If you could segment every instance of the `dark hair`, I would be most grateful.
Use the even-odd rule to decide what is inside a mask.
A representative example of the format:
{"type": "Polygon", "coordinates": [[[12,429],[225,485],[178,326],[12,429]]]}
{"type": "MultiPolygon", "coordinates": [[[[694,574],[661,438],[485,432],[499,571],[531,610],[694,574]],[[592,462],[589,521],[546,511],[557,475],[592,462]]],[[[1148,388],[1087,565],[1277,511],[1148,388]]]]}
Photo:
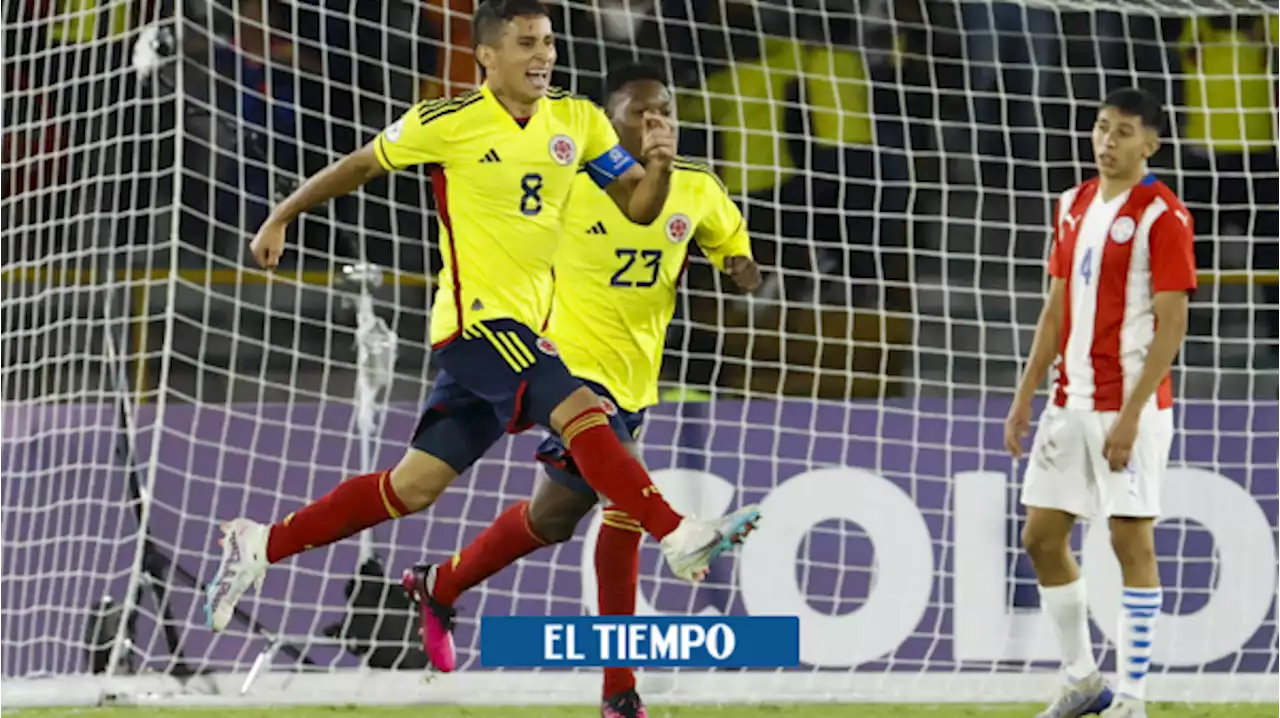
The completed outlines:
{"type": "Polygon", "coordinates": [[[665,73],[655,65],[644,63],[636,62],[619,66],[608,73],[605,90],[607,102],[617,92],[630,83],[636,81],[654,81],[667,86],[669,83],[665,73]]]}
{"type": "Polygon", "coordinates": [[[548,8],[538,0],[483,0],[476,9],[473,16],[472,29],[473,48],[483,44],[492,46],[506,23],[518,17],[536,16],[551,17],[548,8]]]}
{"type": "Polygon", "coordinates": [[[1164,109],[1159,99],[1147,91],[1136,87],[1118,90],[1109,94],[1103,102],[1102,108],[1111,107],[1128,116],[1138,117],[1146,127],[1160,133],[1163,128],[1165,117],[1164,109]]]}

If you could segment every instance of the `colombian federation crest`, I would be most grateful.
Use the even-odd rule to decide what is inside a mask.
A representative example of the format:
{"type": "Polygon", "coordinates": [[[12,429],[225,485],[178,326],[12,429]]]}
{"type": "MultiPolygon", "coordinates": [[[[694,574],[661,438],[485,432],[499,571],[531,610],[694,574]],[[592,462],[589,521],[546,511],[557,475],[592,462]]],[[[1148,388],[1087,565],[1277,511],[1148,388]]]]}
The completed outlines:
{"type": "Polygon", "coordinates": [[[573,163],[576,158],[576,146],[572,138],[563,134],[552,137],[549,146],[549,151],[552,158],[556,163],[562,166],[567,166],[573,163]]]}
{"type": "Polygon", "coordinates": [[[608,416],[612,416],[617,415],[618,409],[615,403],[608,398],[604,397],[600,398],[602,408],[608,416]]]}
{"type": "Polygon", "coordinates": [[[692,229],[693,225],[689,217],[682,213],[675,213],[667,221],[665,227],[666,238],[671,242],[677,244],[684,242],[688,237],[692,229]]]}
{"type": "Polygon", "coordinates": [[[1134,235],[1136,228],[1136,222],[1130,217],[1125,216],[1119,218],[1113,223],[1110,233],[1110,237],[1116,244],[1123,244],[1129,241],[1134,235]]]}
{"type": "Polygon", "coordinates": [[[538,337],[535,343],[537,348],[543,353],[550,356],[558,356],[558,350],[555,344],[550,340],[544,337],[538,337]]]}

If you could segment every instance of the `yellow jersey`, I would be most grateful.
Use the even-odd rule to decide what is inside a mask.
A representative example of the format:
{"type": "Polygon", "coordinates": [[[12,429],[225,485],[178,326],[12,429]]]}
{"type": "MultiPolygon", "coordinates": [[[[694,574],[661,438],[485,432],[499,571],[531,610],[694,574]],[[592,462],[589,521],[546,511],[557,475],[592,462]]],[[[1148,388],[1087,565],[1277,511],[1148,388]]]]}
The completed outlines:
{"type": "Polygon", "coordinates": [[[539,100],[531,117],[522,122],[512,117],[486,85],[457,98],[420,102],[373,140],[378,161],[388,172],[422,164],[430,164],[440,230],[440,248],[444,262],[430,317],[430,342],[440,346],[480,321],[510,317],[538,331],[544,328],[553,293],[552,260],[563,232],[564,211],[580,168],[601,188],[634,165],[634,159],[620,147],[617,134],[603,111],[588,100],[555,89],[539,100]]]}
{"type": "Polygon", "coordinates": [[[578,176],[566,217],[565,237],[555,258],[556,281],[554,307],[546,334],[557,346],[560,356],[575,376],[604,385],[623,409],[634,412],[658,402],[657,386],[666,332],[673,315],[677,288],[687,262],[691,238],[716,267],[722,271],[725,257],[752,254],[742,214],[712,170],[705,165],[678,159],[675,163],[668,198],[658,219],[648,226],[634,225],[584,173],[578,176]]]}
{"type": "MultiPolygon", "coordinates": [[[[1186,20],[1180,42],[1184,69],[1185,111],[1187,117],[1186,138],[1218,151],[1243,152],[1274,151],[1275,112],[1272,103],[1272,80],[1268,78],[1268,65],[1272,51],[1267,44],[1252,37],[1246,29],[1218,29],[1208,18],[1186,20]]],[[[1273,22],[1258,27],[1274,47],[1273,22]]]]}

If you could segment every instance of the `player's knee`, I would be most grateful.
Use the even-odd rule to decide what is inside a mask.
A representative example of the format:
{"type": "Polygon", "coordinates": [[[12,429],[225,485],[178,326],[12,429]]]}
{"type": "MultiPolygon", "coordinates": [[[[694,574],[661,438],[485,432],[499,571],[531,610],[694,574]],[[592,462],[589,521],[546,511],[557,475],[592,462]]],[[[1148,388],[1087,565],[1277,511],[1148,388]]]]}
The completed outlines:
{"type": "Polygon", "coordinates": [[[551,413],[550,420],[552,429],[557,432],[561,431],[565,425],[583,413],[594,408],[599,408],[601,404],[600,399],[590,388],[583,386],[576,390],[562,401],[551,413]]]}
{"type": "Polygon", "coordinates": [[[1062,533],[1055,527],[1048,526],[1043,523],[1029,520],[1024,526],[1021,534],[1022,544],[1035,565],[1050,562],[1067,554],[1069,547],[1068,541],[1069,533],[1062,533]]]}
{"type": "Polygon", "coordinates": [[[1151,521],[1147,519],[1124,519],[1112,518],[1111,523],[1111,544],[1118,562],[1125,571],[1144,569],[1156,563],[1156,558],[1151,521]]]}
{"type": "Polygon", "coordinates": [[[543,514],[539,516],[530,514],[530,526],[547,544],[554,544],[566,542],[572,539],[578,522],[570,517],[543,514]]]}
{"type": "Polygon", "coordinates": [[[1029,526],[1023,526],[1023,546],[1034,563],[1039,563],[1051,560],[1064,552],[1064,542],[1059,538],[1034,530],[1029,526]]]}
{"type": "Polygon", "coordinates": [[[591,510],[596,503],[595,496],[581,493],[544,479],[529,506],[529,522],[531,527],[538,536],[548,543],[561,543],[571,540],[578,524],[591,510]]]}
{"type": "Polygon", "coordinates": [[[445,462],[421,451],[410,449],[392,471],[390,484],[400,501],[412,512],[420,511],[432,505],[457,476],[457,472],[445,462]]]}

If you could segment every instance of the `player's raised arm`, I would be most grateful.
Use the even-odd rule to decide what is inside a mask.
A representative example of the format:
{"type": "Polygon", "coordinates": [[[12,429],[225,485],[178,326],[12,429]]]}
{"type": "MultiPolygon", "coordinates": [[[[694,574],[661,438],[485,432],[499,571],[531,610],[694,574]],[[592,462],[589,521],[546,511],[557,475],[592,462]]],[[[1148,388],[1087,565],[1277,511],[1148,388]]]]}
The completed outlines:
{"type": "Polygon", "coordinates": [[[651,111],[643,118],[645,126],[641,156],[644,166],[633,165],[615,181],[605,188],[608,195],[630,220],[638,224],[649,225],[660,215],[668,197],[672,167],[676,148],[674,127],[670,118],[651,111]]]}
{"type": "Polygon", "coordinates": [[[326,167],[308,179],[275,208],[252,240],[251,251],[259,265],[267,269],[274,269],[278,264],[283,252],[287,227],[297,217],[308,210],[331,199],[348,194],[386,172],[375,157],[374,145],[370,143],[326,167]]]}
{"type": "Polygon", "coordinates": [[[713,203],[715,209],[709,213],[695,235],[695,241],[715,267],[725,273],[742,290],[749,293],[755,291],[762,283],[761,272],[753,257],[750,240],[741,211],[730,199],[725,188],[707,168],[708,181],[715,185],[704,198],[705,202],[713,203]]]}
{"type": "Polygon", "coordinates": [[[674,122],[674,101],[664,82],[662,97],[653,105],[629,102],[629,93],[625,92],[625,84],[637,80],[663,81],[637,69],[638,74],[621,73],[610,81],[608,115],[596,109],[591,113],[587,156],[596,158],[587,163],[586,170],[599,187],[603,188],[617,206],[632,222],[643,225],[651,224],[661,213],[668,196],[673,162],[676,154],[676,134],[674,122]],[[614,82],[622,82],[621,86],[613,87],[614,82]]]}
{"type": "Polygon", "coordinates": [[[386,173],[415,165],[443,161],[439,150],[446,144],[440,130],[450,109],[467,101],[462,98],[452,101],[434,101],[421,103],[412,108],[396,122],[377,135],[371,142],[327,167],[309,178],[274,209],[252,241],[251,250],[257,262],[264,268],[272,269],[277,266],[284,250],[285,236],[288,225],[304,212],[327,201],[350,193],[386,173]]]}

